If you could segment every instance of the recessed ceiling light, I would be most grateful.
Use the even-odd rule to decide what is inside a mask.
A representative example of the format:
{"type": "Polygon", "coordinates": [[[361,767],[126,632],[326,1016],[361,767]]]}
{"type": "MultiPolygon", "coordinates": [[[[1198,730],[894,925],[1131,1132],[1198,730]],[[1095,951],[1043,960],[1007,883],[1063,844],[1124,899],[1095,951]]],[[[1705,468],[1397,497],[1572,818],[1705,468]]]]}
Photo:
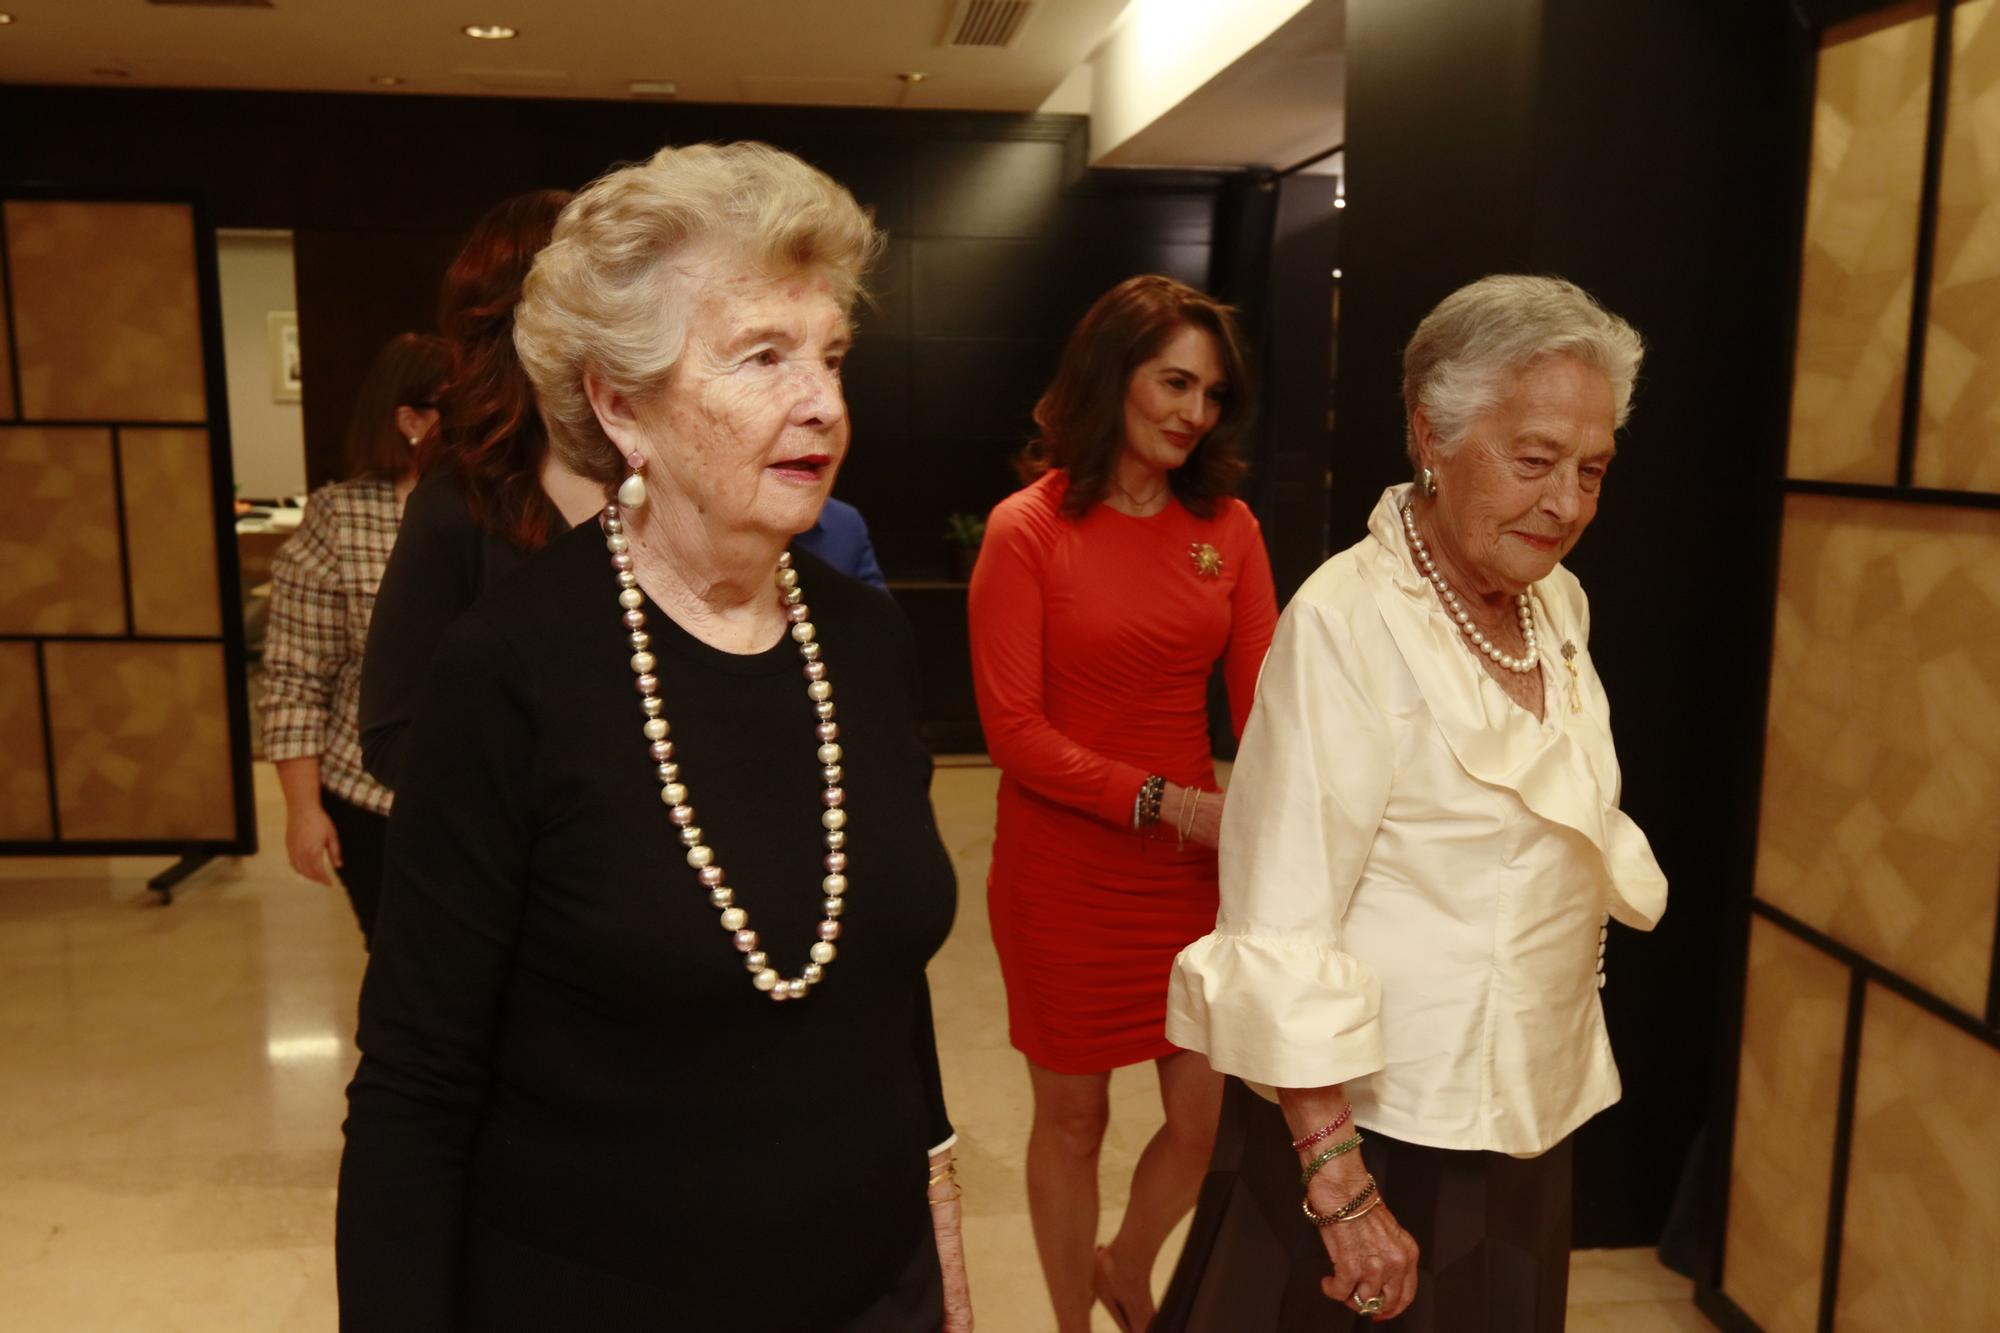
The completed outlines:
{"type": "Polygon", "coordinates": [[[463,29],[464,34],[472,38],[484,40],[506,40],[518,37],[518,30],[513,27],[502,24],[468,24],[463,29]]]}
{"type": "Polygon", "coordinates": [[[371,84],[382,87],[393,87],[403,85],[406,80],[401,76],[386,74],[372,75],[370,79],[371,84]]]}

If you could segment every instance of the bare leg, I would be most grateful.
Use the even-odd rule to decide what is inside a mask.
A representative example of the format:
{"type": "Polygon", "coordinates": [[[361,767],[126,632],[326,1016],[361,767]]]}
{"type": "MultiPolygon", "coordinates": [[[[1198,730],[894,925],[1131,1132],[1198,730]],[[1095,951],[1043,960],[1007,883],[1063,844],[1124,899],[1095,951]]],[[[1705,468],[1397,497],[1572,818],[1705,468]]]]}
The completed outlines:
{"type": "Polygon", "coordinates": [[[1027,1183],[1031,1221],[1042,1268],[1056,1317],[1058,1333],[1088,1333],[1093,1295],[1093,1254],[1098,1218],[1098,1158],[1108,1118],[1109,1072],[1079,1075],[1057,1073],[1029,1062],[1035,1107],[1027,1157],[1027,1183]]]}
{"type": "Polygon", "coordinates": [[[1214,1146],[1223,1082],[1199,1052],[1180,1051],[1156,1061],[1166,1121],[1144,1148],[1135,1169],[1128,1203],[1119,1231],[1107,1248],[1109,1276],[1136,1330],[1143,1330],[1156,1311],[1149,1284],[1153,1265],[1170,1231],[1195,1204],[1214,1146]]]}

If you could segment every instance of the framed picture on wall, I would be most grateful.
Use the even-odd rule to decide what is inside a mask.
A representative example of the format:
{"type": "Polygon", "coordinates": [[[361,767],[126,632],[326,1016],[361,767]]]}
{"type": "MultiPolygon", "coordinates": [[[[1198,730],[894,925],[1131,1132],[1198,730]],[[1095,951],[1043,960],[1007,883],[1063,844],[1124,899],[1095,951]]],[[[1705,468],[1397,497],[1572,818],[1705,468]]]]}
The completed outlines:
{"type": "Polygon", "coordinates": [[[267,357],[270,369],[274,401],[282,403],[301,402],[302,384],[298,321],[296,311],[270,312],[267,316],[267,357]]]}

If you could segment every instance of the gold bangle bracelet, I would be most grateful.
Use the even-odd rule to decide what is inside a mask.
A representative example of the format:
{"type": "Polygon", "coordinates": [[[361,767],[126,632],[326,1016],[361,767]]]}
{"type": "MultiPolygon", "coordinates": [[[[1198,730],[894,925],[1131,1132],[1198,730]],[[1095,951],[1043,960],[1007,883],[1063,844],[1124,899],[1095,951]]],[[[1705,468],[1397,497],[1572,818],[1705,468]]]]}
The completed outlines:
{"type": "Polygon", "coordinates": [[[1371,1212],[1383,1204],[1383,1199],[1378,1191],[1366,1205],[1355,1212],[1346,1216],[1335,1218],[1336,1223],[1342,1224],[1355,1221],[1371,1212]]]}
{"type": "Polygon", "coordinates": [[[947,1159],[941,1166],[934,1168],[927,1181],[927,1187],[935,1187],[941,1184],[956,1181],[955,1159],[947,1159]]]}
{"type": "Polygon", "coordinates": [[[940,1198],[932,1198],[927,1195],[927,1201],[931,1207],[936,1207],[959,1201],[963,1196],[963,1186],[954,1180],[949,1182],[952,1193],[940,1198]]]}

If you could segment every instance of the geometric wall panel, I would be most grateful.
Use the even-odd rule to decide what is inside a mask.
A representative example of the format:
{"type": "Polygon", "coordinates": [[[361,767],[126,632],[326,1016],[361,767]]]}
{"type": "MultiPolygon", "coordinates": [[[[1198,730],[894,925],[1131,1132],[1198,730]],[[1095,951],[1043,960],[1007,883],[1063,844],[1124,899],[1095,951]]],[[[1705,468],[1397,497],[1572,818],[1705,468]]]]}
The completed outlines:
{"type": "Polygon", "coordinates": [[[0,426],[0,634],[78,634],[121,635],[127,633],[120,570],[120,542],[110,431],[101,429],[0,426]]]}
{"type": "Polygon", "coordinates": [[[0,771],[0,839],[39,840],[52,837],[47,776],[43,759],[42,717],[35,661],[35,646],[29,642],[0,643],[0,755],[7,755],[10,763],[0,771]]]}
{"type": "Polygon", "coordinates": [[[1824,1255],[1848,988],[1848,969],[1780,928],[1753,918],[1743,1026],[1723,1290],[1768,1333],[1810,1333],[1815,1328],[1824,1255]]]}
{"type": "Polygon", "coordinates": [[[2000,491],[2000,2],[1973,0],[1957,5],[1952,12],[1953,54],[1949,82],[1922,395],[1913,477],[1916,485],[1940,489],[2000,491]]]}
{"type": "Polygon", "coordinates": [[[9,345],[10,331],[10,318],[6,301],[0,301],[0,418],[9,418],[15,415],[12,379],[6,368],[5,352],[9,345]]]}
{"type": "Polygon", "coordinates": [[[1756,872],[1756,895],[1976,1017],[1985,1015],[2000,874],[2000,512],[1795,495],[1786,498],[1756,872]]]}
{"type": "Polygon", "coordinates": [[[52,642],[44,645],[60,819],[64,838],[228,840],[236,834],[223,644],[112,642],[52,642]]]}
{"type": "Polygon", "coordinates": [[[1883,988],[1870,986],[1867,996],[1856,1093],[1855,1134],[1846,1201],[1836,1327],[1861,1333],[1895,1330],[1991,1330],[2000,1327],[2000,1090],[2000,1052],[1883,988]]]}
{"type": "Polygon", "coordinates": [[[156,429],[131,427],[120,430],[119,442],[130,566],[134,634],[216,636],[222,632],[215,541],[215,520],[208,432],[200,429],[156,429]]]}
{"type": "Polygon", "coordinates": [[[185,205],[9,201],[5,208],[21,385],[21,414],[25,419],[193,422],[207,418],[192,209],[185,205]]]}
{"type": "Polygon", "coordinates": [[[1829,36],[1819,55],[1798,315],[1788,474],[1795,478],[1893,484],[1902,416],[1935,16],[1926,14],[1885,26],[1865,23],[1829,36]]]}

